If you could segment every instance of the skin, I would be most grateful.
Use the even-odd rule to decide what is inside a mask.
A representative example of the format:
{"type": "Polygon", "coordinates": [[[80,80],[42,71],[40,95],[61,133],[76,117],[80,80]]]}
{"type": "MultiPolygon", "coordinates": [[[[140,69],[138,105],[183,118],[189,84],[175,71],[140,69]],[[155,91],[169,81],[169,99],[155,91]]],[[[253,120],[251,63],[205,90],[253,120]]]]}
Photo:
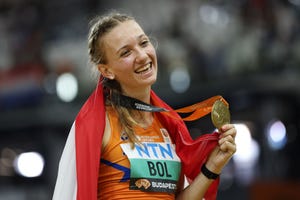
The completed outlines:
{"type": "MultiPolygon", "coordinates": [[[[121,84],[122,92],[126,95],[136,98],[147,103],[150,103],[150,97],[151,85],[156,81],[157,75],[157,59],[155,50],[148,38],[140,26],[134,21],[132,20],[121,23],[104,36],[103,40],[104,44],[104,49],[107,60],[107,64],[101,64],[97,67],[104,77],[117,80],[121,84]],[[144,69],[147,69],[144,73],[137,73],[144,69]]],[[[211,171],[215,173],[220,174],[223,168],[228,162],[236,150],[235,140],[236,130],[232,124],[226,124],[219,131],[220,133],[219,144],[211,153],[206,163],[206,167],[211,171]]],[[[201,173],[200,173],[190,185],[176,195],[176,199],[181,200],[185,199],[194,200],[202,199],[206,191],[212,182],[201,173]]],[[[106,118],[106,126],[103,139],[102,148],[103,150],[106,145],[110,137],[111,128],[107,116],[106,118]]],[[[141,113],[147,121],[142,125],[146,126],[151,124],[153,120],[152,114],[147,112],[141,112],[141,113]]]]}
{"type": "Polygon", "coordinates": [[[116,27],[103,38],[105,51],[107,62],[106,64],[100,64],[98,67],[102,75],[110,79],[114,79],[118,81],[122,88],[122,92],[126,95],[134,97],[149,103],[150,101],[150,95],[151,85],[156,81],[157,73],[157,59],[155,50],[149,39],[139,25],[134,21],[126,21],[116,27]],[[146,67],[151,66],[147,72],[143,73],[136,73],[146,67]]]}

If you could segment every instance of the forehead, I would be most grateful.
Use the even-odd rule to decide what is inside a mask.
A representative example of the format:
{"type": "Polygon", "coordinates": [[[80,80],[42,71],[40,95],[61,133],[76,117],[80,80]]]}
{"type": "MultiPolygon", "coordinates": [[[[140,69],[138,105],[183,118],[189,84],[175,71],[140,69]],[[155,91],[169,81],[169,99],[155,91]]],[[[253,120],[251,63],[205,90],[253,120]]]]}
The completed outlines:
{"type": "Polygon", "coordinates": [[[114,28],[108,33],[103,37],[103,41],[105,46],[111,48],[116,49],[116,50],[126,45],[133,40],[135,40],[139,38],[140,36],[145,34],[141,27],[140,27],[138,23],[133,20],[129,20],[121,23],[114,28]]]}

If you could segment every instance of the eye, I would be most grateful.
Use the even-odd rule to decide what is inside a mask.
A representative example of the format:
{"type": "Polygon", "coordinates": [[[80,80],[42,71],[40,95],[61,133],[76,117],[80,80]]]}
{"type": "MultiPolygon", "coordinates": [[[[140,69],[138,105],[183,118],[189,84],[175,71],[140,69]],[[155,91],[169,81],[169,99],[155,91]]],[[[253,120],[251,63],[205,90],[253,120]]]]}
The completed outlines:
{"type": "Polygon", "coordinates": [[[121,58],[122,57],[125,57],[129,55],[130,55],[130,50],[126,50],[128,49],[124,50],[120,53],[121,58]]]}
{"type": "Polygon", "coordinates": [[[147,45],[151,42],[147,39],[143,39],[140,44],[143,48],[144,47],[149,46],[147,45]]]}

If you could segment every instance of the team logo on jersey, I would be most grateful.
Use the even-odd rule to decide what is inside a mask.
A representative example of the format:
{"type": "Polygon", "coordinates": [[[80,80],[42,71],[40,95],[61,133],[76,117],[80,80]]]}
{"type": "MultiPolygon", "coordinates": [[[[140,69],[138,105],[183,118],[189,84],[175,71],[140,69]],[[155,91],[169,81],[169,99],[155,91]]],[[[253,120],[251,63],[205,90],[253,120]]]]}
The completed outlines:
{"type": "Polygon", "coordinates": [[[129,139],[129,138],[126,132],[122,132],[120,137],[122,141],[125,141],[129,139]]]}
{"type": "Polygon", "coordinates": [[[143,187],[147,190],[151,185],[150,181],[147,179],[137,179],[139,180],[135,181],[135,184],[138,189],[141,189],[143,187]]]}
{"type": "Polygon", "coordinates": [[[171,139],[170,139],[168,131],[164,128],[161,128],[160,131],[162,135],[165,142],[171,143],[171,139]]]}
{"type": "Polygon", "coordinates": [[[169,137],[168,131],[164,128],[161,128],[160,130],[164,138],[165,137],[169,137]]]}

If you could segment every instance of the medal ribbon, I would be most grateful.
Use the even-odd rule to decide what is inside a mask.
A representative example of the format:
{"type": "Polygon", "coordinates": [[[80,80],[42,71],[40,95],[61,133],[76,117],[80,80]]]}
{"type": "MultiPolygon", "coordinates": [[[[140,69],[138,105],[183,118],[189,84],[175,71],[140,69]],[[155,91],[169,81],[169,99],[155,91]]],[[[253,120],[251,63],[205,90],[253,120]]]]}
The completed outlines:
{"type": "Polygon", "coordinates": [[[211,113],[214,102],[218,100],[222,101],[228,108],[229,104],[228,103],[222,96],[218,95],[205,100],[195,104],[175,110],[178,113],[191,113],[190,115],[182,119],[185,121],[193,121],[198,119],[210,113],[211,113]]]}
{"type": "MultiPolygon", "coordinates": [[[[211,113],[214,102],[218,100],[222,101],[228,108],[229,104],[228,103],[222,96],[218,95],[205,100],[195,104],[175,110],[175,112],[180,113],[191,113],[189,116],[182,118],[185,121],[193,121],[198,119],[210,113],[211,113]]],[[[127,96],[120,94],[116,94],[112,95],[111,100],[116,103],[117,101],[120,106],[121,106],[132,109],[149,112],[161,112],[168,111],[167,109],[159,107],[154,106],[150,104],[145,103],[137,99],[127,96]]]]}

